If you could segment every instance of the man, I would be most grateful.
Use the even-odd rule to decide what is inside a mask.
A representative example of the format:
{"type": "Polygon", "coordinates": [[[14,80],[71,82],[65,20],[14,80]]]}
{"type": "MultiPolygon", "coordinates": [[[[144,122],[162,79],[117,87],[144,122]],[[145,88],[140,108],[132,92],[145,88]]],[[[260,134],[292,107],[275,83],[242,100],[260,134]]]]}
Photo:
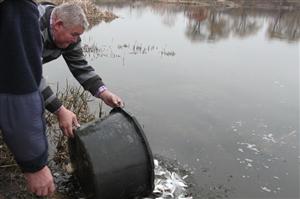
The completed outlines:
{"type": "Polygon", "coordinates": [[[38,19],[39,15],[36,4],[30,0],[0,0],[0,64],[1,68],[0,77],[0,128],[2,132],[3,138],[24,174],[30,191],[40,196],[50,195],[54,192],[55,188],[52,175],[47,165],[48,150],[47,139],[45,133],[45,124],[43,116],[43,112],[44,108],[42,98],[38,89],[41,80],[42,70],[41,56],[42,52],[42,42],[39,27],[38,19]]]}
{"type": "MultiPolygon", "coordinates": [[[[102,80],[95,72],[93,68],[89,65],[85,59],[81,45],[81,41],[80,37],[87,28],[88,24],[86,17],[82,9],[78,5],[65,3],[58,6],[48,3],[43,3],[38,6],[40,14],[40,26],[43,37],[44,46],[43,55],[43,63],[49,62],[57,58],[62,55],[66,62],[70,70],[73,75],[83,87],[84,89],[89,91],[92,95],[101,99],[108,105],[112,107],[120,107],[124,106],[123,101],[119,97],[108,90],[102,81],[102,80]]],[[[73,127],[79,125],[74,113],[66,109],[56,97],[53,92],[44,79],[42,81],[40,88],[44,98],[46,109],[57,115],[60,127],[66,136],[73,136],[73,127]]]]}

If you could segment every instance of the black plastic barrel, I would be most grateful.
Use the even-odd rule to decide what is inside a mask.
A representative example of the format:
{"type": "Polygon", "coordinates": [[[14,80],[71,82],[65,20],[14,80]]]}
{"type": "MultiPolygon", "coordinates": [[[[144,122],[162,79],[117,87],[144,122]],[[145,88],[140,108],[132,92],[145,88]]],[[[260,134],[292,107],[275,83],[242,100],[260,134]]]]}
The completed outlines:
{"type": "Polygon", "coordinates": [[[147,140],[142,129],[136,119],[120,108],[114,108],[107,117],[95,121],[81,126],[76,132],[75,137],[69,141],[70,156],[75,172],[80,184],[88,198],[103,199],[132,199],[135,197],[141,197],[146,196],[152,193],[154,186],[154,170],[153,157],[147,140]]]}

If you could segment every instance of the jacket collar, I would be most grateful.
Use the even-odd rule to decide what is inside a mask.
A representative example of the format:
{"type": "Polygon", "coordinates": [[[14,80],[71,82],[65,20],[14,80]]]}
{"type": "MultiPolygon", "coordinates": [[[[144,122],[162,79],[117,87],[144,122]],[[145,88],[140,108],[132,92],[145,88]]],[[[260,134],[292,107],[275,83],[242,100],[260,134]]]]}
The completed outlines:
{"type": "Polygon", "coordinates": [[[39,5],[43,7],[44,7],[45,10],[43,14],[40,19],[40,26],[43,37],[44,48],[51,49],[56,49],[58,48],[55,44],[53,39],[51,31],[51,27],[50,22],[51,16],[54,6],[50,5],[39,5]]]}

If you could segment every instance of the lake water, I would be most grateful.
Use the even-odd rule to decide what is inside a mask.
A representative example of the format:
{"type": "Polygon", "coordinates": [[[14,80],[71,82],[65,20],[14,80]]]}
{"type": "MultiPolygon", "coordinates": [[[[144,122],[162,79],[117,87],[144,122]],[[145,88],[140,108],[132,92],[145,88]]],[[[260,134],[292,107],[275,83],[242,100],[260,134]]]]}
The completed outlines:
{"type": "MultiPolygon", "coordinates": [[[[102,5],[102,9],[109,9],[120,17],[109,23],[102,23],[94,27],[82,36],[83,43],[97,48],[96,52],[87,54],[87,59],[111,90],[123,98],[126,105],[125,109],[135,115],[144,129],[154,154],[158,154],[169,159],[177,160],[181,166],[191,172],[190,180],[195,183],[194,198],[235,198],[239,199],[254,198],[269,198],[294,199],[299,198],[299,165],[300,161],[299,150],[299,56],[300,20],[299,11],[234,9],[225,9],[178,6],[171,4],[153,4],[132,3],[106,6],[102,5]]],[[[78,85],[69,72],[62,58],[48,64],[44,68],[45,75],[52,84],[59,82],[62,87],[67,79],[72,85],[78,85]]],[[[97,104],[92,109],[96,111],[97,104]]],[[[109,112],[108,107],[103,108],[109,112]]]]}

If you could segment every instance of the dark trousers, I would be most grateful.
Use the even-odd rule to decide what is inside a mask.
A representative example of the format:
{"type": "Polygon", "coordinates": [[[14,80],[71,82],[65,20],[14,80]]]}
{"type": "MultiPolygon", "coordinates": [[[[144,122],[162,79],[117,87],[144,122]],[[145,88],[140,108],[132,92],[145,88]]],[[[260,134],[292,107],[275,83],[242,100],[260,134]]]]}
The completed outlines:
{"type": "Polygon", "coordinates": [[[24,95],[0,94],[0,128],[2,132],[4,140],[14,156],[23,171],[33,172],[39,170],[47,163],[48,152],[48,144],[45,132],[45,122],[43,118],[44,108],[39,91],[24,95]]]}

